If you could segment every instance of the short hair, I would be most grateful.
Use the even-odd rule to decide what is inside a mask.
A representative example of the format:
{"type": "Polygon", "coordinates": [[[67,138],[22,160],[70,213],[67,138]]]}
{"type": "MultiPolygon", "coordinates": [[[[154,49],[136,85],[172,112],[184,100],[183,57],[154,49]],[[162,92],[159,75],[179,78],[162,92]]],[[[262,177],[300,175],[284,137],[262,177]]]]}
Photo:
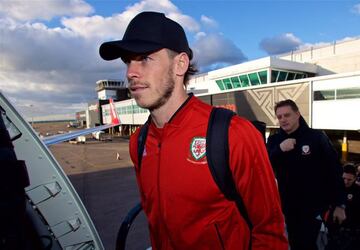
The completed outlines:
{"type": "Polygon", "coordinates": [[[344,165],[343,168],[343,173],[351,174],[355,176],[356,176],[356,169],[355,165],[351,163],[348,163],[344,165]]]}
{"type": "Polygon", "coordinates": [[[281,107],[288,106],[290,106],[293,111],[298,112],[299,110],[298,106],[296,104],[293,100],[289,99],[285,99],[287,100],[284,100],[277,102],[274,108],[275,114],[277,110],[277,109],[281,107]]]}
{"type": "Polygon", "coordinates": [[[196,74],[198,71],[198,69],[195,63],[191,63],[190,61],[190,64],[185,74],[184,79],[184,83],[185,87],[187,85],[189,81],[191,76],[196,74]]]}

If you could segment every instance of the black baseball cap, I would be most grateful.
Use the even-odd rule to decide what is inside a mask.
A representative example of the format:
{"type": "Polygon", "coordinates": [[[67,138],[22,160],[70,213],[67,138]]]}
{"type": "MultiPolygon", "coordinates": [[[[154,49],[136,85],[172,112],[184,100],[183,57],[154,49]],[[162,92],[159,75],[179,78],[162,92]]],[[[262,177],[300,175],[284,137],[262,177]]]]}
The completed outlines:
{"type": "Polygon", "coordinates": [[[184,52],[188,54],[190,61],[192,58],[192,51],[189,47],[187,39],[183,28],[176,22],[166,17],[163,13],[153,12],[142,12],[134,17],[129,24],[125,32],[122,40],[106,42],[101,45],[99,51],[101,57],[105,60],[113,60],[124,56],[128,54],[144,54],[154,52],[163,48],[169,49],[179,53],[184,52]]]}

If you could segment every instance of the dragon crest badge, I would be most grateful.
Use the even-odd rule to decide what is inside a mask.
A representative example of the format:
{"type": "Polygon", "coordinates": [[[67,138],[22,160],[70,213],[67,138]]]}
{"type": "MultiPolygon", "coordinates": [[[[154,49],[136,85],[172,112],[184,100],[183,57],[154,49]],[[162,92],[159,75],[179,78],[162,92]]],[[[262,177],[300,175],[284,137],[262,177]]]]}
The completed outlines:
{"type": "Polygon", "coordinates": [[[195,160],[199,160],[205,156],[206,154],[206,138],[202,137],[194,137],[192,140],[190,147],[190,150],[192,155],[195,160]]]}

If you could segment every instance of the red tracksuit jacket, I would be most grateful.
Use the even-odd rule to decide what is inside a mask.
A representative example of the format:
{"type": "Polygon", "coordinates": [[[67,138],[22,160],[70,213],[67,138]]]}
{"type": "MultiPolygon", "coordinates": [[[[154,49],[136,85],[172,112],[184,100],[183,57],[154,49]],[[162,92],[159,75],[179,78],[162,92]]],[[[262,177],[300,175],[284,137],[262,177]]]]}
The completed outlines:
{"type": "MultiPolygon", "coordinates": [[[[157,128],[151,123],[147,137],[140,172],[137,163],[137,141],[139,130],[130,138],[130,155],[135,165],[138,185],[140,190],[142,205],[148,220],[153,249],[191,249],[195,250],[208,249],[228,249],[247,250],[250,236],[248,227],[238,210],[235,203],[227,200],[217,186],[207,165],[205,148],[207,127],[211,106],[192,96],[186,102],[162,129],[157,128]]],[[[252,250],[287,250],[288,246],[284,231],[284,221],[274,175],[271,168],[263,140],[259,132],[245,119],[235,116],[231,121],[229,134],[230,156],[230,166],[237,188],[243,199],[253,225],[252,238],[252,250]]]]}

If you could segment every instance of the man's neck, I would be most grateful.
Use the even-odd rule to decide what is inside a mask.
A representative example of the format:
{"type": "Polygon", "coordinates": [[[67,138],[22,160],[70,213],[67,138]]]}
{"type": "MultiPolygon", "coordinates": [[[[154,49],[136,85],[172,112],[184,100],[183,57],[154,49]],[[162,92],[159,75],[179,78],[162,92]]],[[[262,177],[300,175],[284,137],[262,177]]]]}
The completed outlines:
{"type": "Polygon", "coordinates": [[[181,106],[186,100],[189,97],[187,96],[186,91],[178,92],[176,95],[175,90],[172,95],[166,103],[157,109],[151,111],[151,116],[152,120],[158,128],[163,128],[166,122],[167,123],[175,113],[181,106]]]}

